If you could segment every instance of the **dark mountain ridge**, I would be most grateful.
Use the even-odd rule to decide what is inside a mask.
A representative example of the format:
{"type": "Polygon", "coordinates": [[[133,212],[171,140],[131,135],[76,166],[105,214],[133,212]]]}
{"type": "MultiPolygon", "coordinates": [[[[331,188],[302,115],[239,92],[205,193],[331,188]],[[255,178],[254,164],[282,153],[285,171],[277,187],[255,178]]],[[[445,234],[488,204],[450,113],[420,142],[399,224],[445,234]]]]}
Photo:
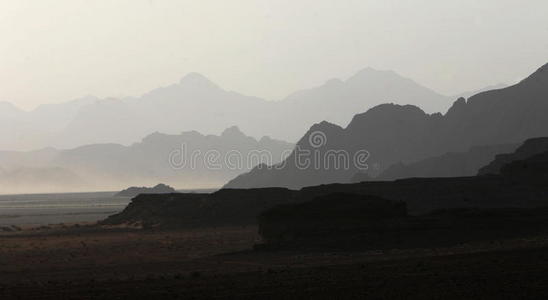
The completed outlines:
{"type": "MultiPolygon", "coordinates": [[[[532,137],[548,135],[548,118],[545,117],[548,112],[548,63],[530,76],[517,84],[506,88],[481,93],[466,100],[462,98],[456,101],[446,114],[426,114],[420,108],[410,105],[382,104],[354,117],[347,127],[343,128],[324,122],[313,125],[298,143],[297,147],[314,152],[323,159],[329,151],[346,151],[348,158],[354,157],[361,151],[367,151],[367,172],[374,175],[396,163],[409,163],[451,152],[463,152],[474,146],[518,143],[532,137]],[[319,147],[310,144],[310,136],[321,132],[327,142],[319,147]]],[[[349,182],[355,173],[365,171],[354,163],[347,168],[337,169],[330,168],[322,162],[318,162],[319,168],[300,168],[296,166],[296,152],[285,160],[283,167],[266,170],[252,170],[250,175],[243,174],[227,183],[225,187],[229,188],[250,187],[281,187],[298,188],[311,185],[339,182],[349,182]]]]}

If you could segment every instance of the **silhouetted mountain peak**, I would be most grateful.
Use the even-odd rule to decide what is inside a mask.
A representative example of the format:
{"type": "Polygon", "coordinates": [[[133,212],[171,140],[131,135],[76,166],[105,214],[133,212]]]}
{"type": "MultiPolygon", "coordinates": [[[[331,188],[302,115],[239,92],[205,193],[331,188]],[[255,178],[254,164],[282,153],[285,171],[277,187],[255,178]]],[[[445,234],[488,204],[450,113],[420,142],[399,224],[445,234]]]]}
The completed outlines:
{"type": "Polygon", "coordinates": [[[325,82],[324,86],[328,87],[332,87],[339,86],[343,84],[343,81],[337,78],[333,78],[325,82]]]}
{"type": "Polygon", "coordinates": [[[466,105],[466,100],[464,97],[460,97],[455,101],[448,111],[446,115],[448,116],[457,115],[465,109],[466,105]]]}
{"type": "Polygon", "coordinates": [[[246,137],[244,133],[240,130],[238,126],[232,126],[228,128],[227,128],[222,132],[221,136],[224,137],[246,137]]]}
{"type": "Polygon", "coordinates": [[[337,130],[342,129],[341,127],[335,124],[325,121],[321,121],[320,123],[316,123],[313,125],[311,127],[309,131],[313,131],[328,130],[334,129],[337,130]]]}
{"type": "Polygon", "coordinates": [[[370,130],[370,128],[376,128],[379,130],[390,130],[395,130],[395,128],[399,128],[398,132],[403,131],[408,131],[408,134],[415,134],[423,128],[431,117],[415,105],[401,105],[389,103],[389,104],[383,104],[376,106],[361,114],[355,115],[354,117],[347,127],[346,130],[357,134],[364,131],[370,130]],[[414,128],[414,133],[411,133],[412,128],[414,128]]]}
{"type": "Polygon", "coordinates": [[[180,80],[179,84],[183,86],[200,87],[219,88],[218,86],[202,74],[194,72],[191,72],[186,75],[180,80]]]}
{"type": "Polygon", "coordinates": [[[401,111],[418,113],[421,114],[425,114],[423,110],[420,108],[414,105],[402,105],[391,103],[385,103],[387,104],[382,104],[374,107],[369,111],[376,113],[383,112],[388,113],[392,113],[401,111]]]}
{"type": "Polygon", "coordinates": [[[418,116],[422,117],[426,116],[426,113],[418,107],[413,105],[401,105],[390,103],[375,106],[364,113],[359,114],[355,115],[352,121],[350,122],[349,127],[353,124],[352,123],[358,122],[363,119],[376,119],[395,120],[405,116],[418,116]]]}
{"type": "Polygon", "coordinates": [[[142,138],[141,143],[148,144],[152,144],[160,142],[168,138],[168,135],[160,132],[156,131],[142,138]]]}
{"type": "Polygon", "coordinates": [[[322,121],[322,122],[312,125],[305,135],[301,138],[297,144],[307,149],[310,145],[315,147],[324,146],[330,141],[328,137],[332,137],[340,135],[344,132],[343,128],[335,124],[326,121],[322,121]],[[316,145],[312,145],[313,142],[316,145]]]}

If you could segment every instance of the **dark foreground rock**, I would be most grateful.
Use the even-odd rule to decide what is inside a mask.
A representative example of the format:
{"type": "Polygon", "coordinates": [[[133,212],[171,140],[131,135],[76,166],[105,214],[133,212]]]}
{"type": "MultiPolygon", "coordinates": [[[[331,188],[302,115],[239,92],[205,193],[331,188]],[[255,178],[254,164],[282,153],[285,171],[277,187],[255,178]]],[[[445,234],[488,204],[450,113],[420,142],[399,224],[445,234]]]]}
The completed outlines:
{"type": "MultiPolygon", "coordinates": [[[[362,206],[358,200],[365,197],[368,199],[381,198],[388,201],[405,203],[408,213],[415,216],[443,209],[468,208],[485,209],[548,207],[548,151],[534,156],[524,160],[515,161],[503,167],[500,175],[447,178],[415,178],[381,182],[364,182],[352,184],[334,184],[309,187],[297,191],[284,188],[238,189],[225,189],[209,194],[197,194],[189,193],[156,195],[142,194],[134,198],[125,210],[104,220],[102,224],[114,225],[129,223],[141,224],[147,227],[198,226],[215,226],[241,224],[257,224],[257,217],[263,212],[279,205],[303,203],[315,199],[317,203],[322,203],[324,211],[330,209],[335,212],[346,208],[348,214],[352,213],[352,205],[361,212],[362,206]],[[340,196],[330,196],[321,200],[321,197],[334,194],[340,196]],[[352,194],[342,198],[340,194],[352,194]]],[[[294,208],[304,217],[307,212],[298,206],[294,208]]]]}
{"type": "Polygon", "coordinates": [[[131,203],[120,213],[112,216],[101,222],[102,225],[140,224],[146,227],[201,227],[218,226],[226,224],[241,225],[256,223],[256,218],[261,212],[279,204],[290,203],[294,202],[297,192],[282,188],[266,188],[264,189],[238,190],[222,190],[209,194],[193,193],[153,194],[142,194],[132,199],[131,203]]]}
{"type": "MultiPolygon", "coordinates": [[[[157,195],[142,194],[134,198],[125,210],[108,218],[101,223],[106,224],[141,223],[151,226],[202,226],[240,224],[256,224],[259,214],[280,204],[291,204],[309,201],[317,197],[337,193],[374,196],[393,201],[405,202],[410,215],[423,214],[441,209],[462,208],[503,208],[507,207],[528,208],[548,206],[548,186],[528,181],[526,177],[507,177],[500,175],[496,176],[487,176],[452,178],[424,178],[408,179],[385,182],[365,182],[353,184],[335,184],[310,187],[296,191],[283,188],[272,188],[241,190],[223,190],[210,194],[192,194],[188,193],[157,195]]],[[[333,207],[337,206],[337,200],[332,200],[333,207]]]]}
{"type": "Polygon", "coordinates": [[[303,203],[280,205],[261,213],[259,217],[259,232],[265,241],[277,243],[303,238],[317,238],[322,240],[327,237],[335,236],[339,233],[347,234],[351,232],[376,232],[381,229],[396,227],[407,217],[406,203],[389,201],[378,197],[341,193],[336,193],[319,197],[303,203]]]}
{"type": "Polygon", "coordinates": [[[526,208],[460,208],[444,209],[421,215],[411,216],[407,214],[404,203],[388,201],[375,197],[346,194],[330,194],[304,203],[279,206],[262,213],[259,218],[259,232],[263,243],[256,245],[256,249],[265,250],[293,249],[306,250],[351,250],[407,248],[425,248],[447,246],[480,241],[496,240],[548,234],[548,207],[526,208]],[[335,202],[341,203],[337,208],[331,204],[335,202]]]}

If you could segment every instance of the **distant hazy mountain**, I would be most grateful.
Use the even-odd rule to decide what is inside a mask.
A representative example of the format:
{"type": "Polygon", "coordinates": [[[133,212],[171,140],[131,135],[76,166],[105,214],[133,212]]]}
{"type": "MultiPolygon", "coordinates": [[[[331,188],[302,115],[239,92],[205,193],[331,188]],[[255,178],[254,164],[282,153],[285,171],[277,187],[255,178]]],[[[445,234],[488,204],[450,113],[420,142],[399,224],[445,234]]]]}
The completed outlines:
{"type": "Polygon", "coordinates": [[[380,105],[354,117],[348,126],[344,128],[325,122],[313,126],[296,145],[322,158],[316,168],[303,168],[297,165],[297,152],[289,156],[283,167],[272,169],[265,168],[252,170],[249,174],[244,174],[229,182],[225,187],[255,187],[278,186],[294,188],[333,182],[348,182],[354,174],[362,170],[352,163],[348,168],[335,169],[324,161],[329,151],[345,150],[351,158],[365,149],[369,154],[367,158],[368,172],[380,171],[398,162],[409,163],[450,152],[462,152],[476,145],[489,145],[518,143],[532,137],[548,135],[548,63],[516,85],[502,89],[485,92],[472,96],[467,101],[463,98],[458,99],[445,115],[439,114],[428,115],[415,106],[404,106],[389,104],[380,105]],[[324,143],[319,147],[313,144],[310,136],[322,132],[324,143]]]}
{"type": "MultiPolygon", "coordinates": [[[[32,166],[60,170],[65,170],[74,174],[78,181],[58,182],[50,182],[50,189],[73,191],[119,190],[128,186],[148,186],[161,182],[180,188],[211,187],[218,187],[234,176],[251,169],[259,163],[274,164],[281,162],[283,157],[291,151],[295,145],[265,137],[257,140],[244,134],[236,127],[230,127],[220,135],[203,135],[195,131],[173,135],[154,133],[144,138],[141,142],[126,146],[115,144],[95,144],[83,146],[68,150],[47,149],[29,152],[0,152],[0,167],[13,173],[23,169],[27,173],[32,173],[32,166]]],[[[10,187],[0,183],[0,193],[10,193],[10,187]]],[[[40,191],[31,185],[26,185],[27,191],[40,191]]],[[[38,179],[33,179],[33,185],[40,186],[38,179]]],[[[20,181],[17,186],[23,186],[25,181],[20,181]]]]}
{"type": "Polygon", "coordinates": [[[61,131],[72,121],[82,107],[93,103],[99,99],[92,96],[88,96],[68,102],[57,104],[49,104],[41,105],[35,109],[30,111],[24,111],[17,108],[11,104],[6,102],[0,102],[0,149],[5,150],[24,150],[40,148],[55,145],[54,137],[61,131]]]}
{"type": "Polygon", "coordinates": [[[347,80],[331,79],[321,86],[296,92],[289,96],[280,103],[284,110],[285,119],[290,122],[295,122],[292,127],[301,128],[301,134],[312,124],[326,121],[345,127],[351,119],[357,112],[361,112],[383,103],[391,103],[404,105],[409,104],[421,107],[425,111],[429,113],[441,112],[445,113],[450,106],[452,101],[449,97],[443,96],[391,71],[381,71],[370,68],[365,68],[347,80]]]}
{"type": "Polygon", "coordinates": [[[59,135],[54,142],[57,147],[73,147],[84,144],[97,143],[114,143],[129,144],[141,137],[157,131],[169,134],[177,134],[183,130],[194,130],[205,133],[211,133],[218,132],[236,123],[247,132],[251,132],[254,137],[264,135],[257,126],[263,122],[267,122],[270,117],[269,108],[272,103],[253,97],[249,97],[233,92],[223,90],[203,76],[192,72],[186,76],[177,84],[153,90],[138,98],[125,100],[115,99],[100,101],[85,107],[78,114],[59,135]]]}
{"type": "Polygon", "coordinates": [[[3,117],[0,105],[0,122],[10,129],[0,136],[0,149],[13,150],[26,150],[52,146],[58,148],[71,148],[86,144],[105,143],[114,143],[128,145],[141,137],[157,131],[175,135],[184,130],[194,130],[211,134],[235,124],[254,137],[267,136],[295,142],[310,125],[325,120],[345,126],[354,114],[382,103],[415,104],[430,112],[445,112],[450,105],[451,100],[391,71],[378,71],[368,67],[346,80],[333,79],[318,87],[296,92],[281,101],[267,101],[223,89],[200,74],[190,73],[175,84],[153,90],[137,98],[117,99],[113,98],[100,100],[91,96],[62,104],[44,105],[30,112],[24,112],[19,116],[10,110],[10,118],[3,117]]]}
{"type": "Polygon", "coordinates": [[[519,144],[505,144],[503,145],[481,146],[473,147],[465,152],[452,152],[418,161],[406,164],[401,162],[390,166],[377,177],[372,179],[367,173],[358,173],[354,175],[351,181],[356,182],[375,180],[393,180],[405,178],[430,177],[451,177],[472,176],[476,175],[479,169],[493,160],[497,154],[511,152],[517,148],[519,144]]]}

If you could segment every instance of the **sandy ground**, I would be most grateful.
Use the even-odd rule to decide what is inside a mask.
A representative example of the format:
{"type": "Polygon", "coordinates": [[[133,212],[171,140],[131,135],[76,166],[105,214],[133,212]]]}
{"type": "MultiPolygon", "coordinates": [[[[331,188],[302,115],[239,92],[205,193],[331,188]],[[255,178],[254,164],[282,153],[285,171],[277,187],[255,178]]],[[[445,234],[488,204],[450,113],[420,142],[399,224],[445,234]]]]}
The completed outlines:
{"type": "Polygon", "coordinates": [[[252,251],[253,244],[258,241],[257,228],[252,226],[162,231],[147,231],[124,228],[97,229],[82,226],[36,230],[25,229],[0,235],[0,299],[158,299],[187,298],[251,299],[356,298],[367,296],[375,298],[498,298],[541,298],[548,295],[548,237],[537,237],[459,245],[447,248],[345,252],[252,251]]]}
{"type": "Polygon", "coordinates": [[[24,282],[89,278],[99,279],[123,276],[145,276],[149,273],[161,273],[170,269],[172,265],[181,262],[228,252],[233,252],[251,248],[258,236],[256,227],[215,228],[173,231],[146,231],[120,228],[114,228],[101,230],[83,227],[76,228],[72,227],[67,229],[57,228],[37,231],[27,230],[9,234],[0,235],[0,282],[24,282]]]}

